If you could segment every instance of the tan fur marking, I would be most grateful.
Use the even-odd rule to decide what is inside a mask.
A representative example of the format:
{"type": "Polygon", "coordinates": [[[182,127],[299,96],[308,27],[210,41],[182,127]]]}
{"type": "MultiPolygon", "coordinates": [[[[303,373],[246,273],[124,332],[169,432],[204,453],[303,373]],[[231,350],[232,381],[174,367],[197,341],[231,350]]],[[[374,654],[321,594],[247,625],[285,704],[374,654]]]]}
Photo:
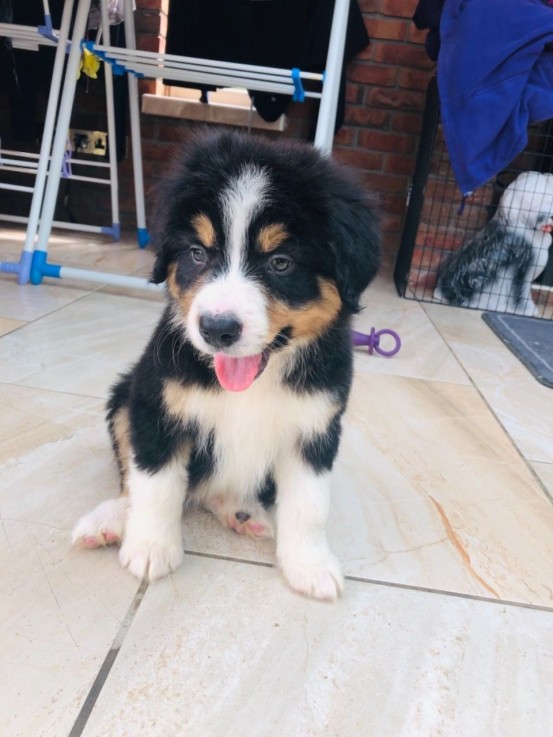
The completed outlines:
{"type": "Polygon", "coordinates": [[[192,301],[205,281],[203,278],[199,278],[194,284],[185,291],[181,291],[176,279],[176,270],[177,266],[173,263],[168,268],[168,274],[166,282],[170,294],[173,299],[179,306],[183,316],[187,315],[191,306],[192,301]]]}
{"type": "Polygon", "coordinates": [[[180,291],[176,282],[176,264],[173,263],[168,266],[168,273],[166,281],[169,292],[175,301],[179,301],[180,295],[180,291]]]}
{"type": "Polygon", "coordinates": [[[288,326],[292,327],[294,338],[312,338],[322,333],[324,329],[334,321],[340,311],[342,304],[336,285],[332,282],[319,277],[319,286],[321,294],[319,298],[299,308],[293,308],[278,300],[272,300],[269,307],[271,333],[275,336],[284,328],[288,326]]]}
{"type": "Polygon", "coordinates": [[[130,436],[130,424],[128,410],[127,406],[120,408],[112,419],[111,426],[112,437],[121,478],[121,494],[124,495],[128,494],[127,481],[130,461],[132,450],[130,436]]]}
{"type": "Polygon", "coordinates": [[[282,223],[275,223],[262,227],[259,232],[257,239],[258,246],[261,252],[268,253],[272,251],[282,244],[288,237],[288,233],[282,223]]]}
{"type": "Polygon", "coordinates": [[[207,248],[211,248],[214,247],[216,238],[215,230],[212,222],[207,215],[203,213],[199,213],[193,217],[191,222],[201,244],[207,248]]]}
{"type": "Polygon", "coordinates": [[[165,381],[163,391],[163,401],[168,414],[173,417],[182,417],[184,413],[186,397],[186,392],[180,384],[175,380],[170,379],[165,381]]]}

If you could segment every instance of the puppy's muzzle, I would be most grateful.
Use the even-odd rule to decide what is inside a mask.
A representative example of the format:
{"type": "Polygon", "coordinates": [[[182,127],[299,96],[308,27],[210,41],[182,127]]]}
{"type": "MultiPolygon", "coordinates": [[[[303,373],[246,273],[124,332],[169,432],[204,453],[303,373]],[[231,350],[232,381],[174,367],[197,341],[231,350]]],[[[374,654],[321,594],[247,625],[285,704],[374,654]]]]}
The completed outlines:
{"type": "Polygon", "coordinates": [[[207,344],[217,349],[229,348],[237,342],[241,336],[243,327],[241,322],[231,313],[225,313],[220,315],[204,314],[199,319],[199,330],[202,337],[207,344]]]}

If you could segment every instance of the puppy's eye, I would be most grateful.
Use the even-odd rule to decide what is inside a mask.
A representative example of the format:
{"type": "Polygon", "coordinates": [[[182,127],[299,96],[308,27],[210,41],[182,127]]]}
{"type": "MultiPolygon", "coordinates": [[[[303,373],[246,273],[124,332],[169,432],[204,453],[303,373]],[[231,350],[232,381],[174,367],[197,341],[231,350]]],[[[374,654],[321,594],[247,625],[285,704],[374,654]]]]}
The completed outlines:
{"type": "Polygon", "coordinates": [[[269,260],[268,265],[269,270],[277,273],[281,274],[289,270],[293,265],[292,259],[287,256],[279,255],[275,255],[269,260]]]}
{"type": "Polygon", "coordinates": [[[208,255],[206,249],[200,246],[195,246],[190,247],[190,253],[194,261],[198,264],[206,264],[208,259],[208,255]]]}

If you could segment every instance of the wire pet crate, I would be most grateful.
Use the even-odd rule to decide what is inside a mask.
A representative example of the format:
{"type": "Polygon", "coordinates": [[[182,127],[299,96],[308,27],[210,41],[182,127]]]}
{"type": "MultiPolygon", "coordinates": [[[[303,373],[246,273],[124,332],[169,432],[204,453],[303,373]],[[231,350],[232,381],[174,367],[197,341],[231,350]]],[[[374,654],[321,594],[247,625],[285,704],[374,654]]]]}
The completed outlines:
{"type": "Polygon", "coordinates": [[[439,104],[436,79],[429,86],[418,156],[401,243],[394,275],[399,294],[407,298],[468,308],[525,315],[553,319],[553,125],[553,120],[531,126],[528,133],[529,142],[524,152],[496,177],[464,199],[452,173],[440,123],[439,104]]]}

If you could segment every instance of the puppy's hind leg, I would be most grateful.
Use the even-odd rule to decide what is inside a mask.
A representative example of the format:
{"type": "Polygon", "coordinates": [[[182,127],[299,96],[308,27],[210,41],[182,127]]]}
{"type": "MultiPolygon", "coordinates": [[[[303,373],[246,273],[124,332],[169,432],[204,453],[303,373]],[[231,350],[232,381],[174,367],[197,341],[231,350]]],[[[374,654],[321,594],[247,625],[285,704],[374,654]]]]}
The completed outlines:
{"type": "Polygon", "coordinates": [[[95,548],[120,543],[123,537],[125,526],[128,504],[128,496],[121,496],[114,499],[109,499],[101,503],[90,512],[81,517],[76,524],[72,533],[72,544],[89,548],[95,548]]]}

